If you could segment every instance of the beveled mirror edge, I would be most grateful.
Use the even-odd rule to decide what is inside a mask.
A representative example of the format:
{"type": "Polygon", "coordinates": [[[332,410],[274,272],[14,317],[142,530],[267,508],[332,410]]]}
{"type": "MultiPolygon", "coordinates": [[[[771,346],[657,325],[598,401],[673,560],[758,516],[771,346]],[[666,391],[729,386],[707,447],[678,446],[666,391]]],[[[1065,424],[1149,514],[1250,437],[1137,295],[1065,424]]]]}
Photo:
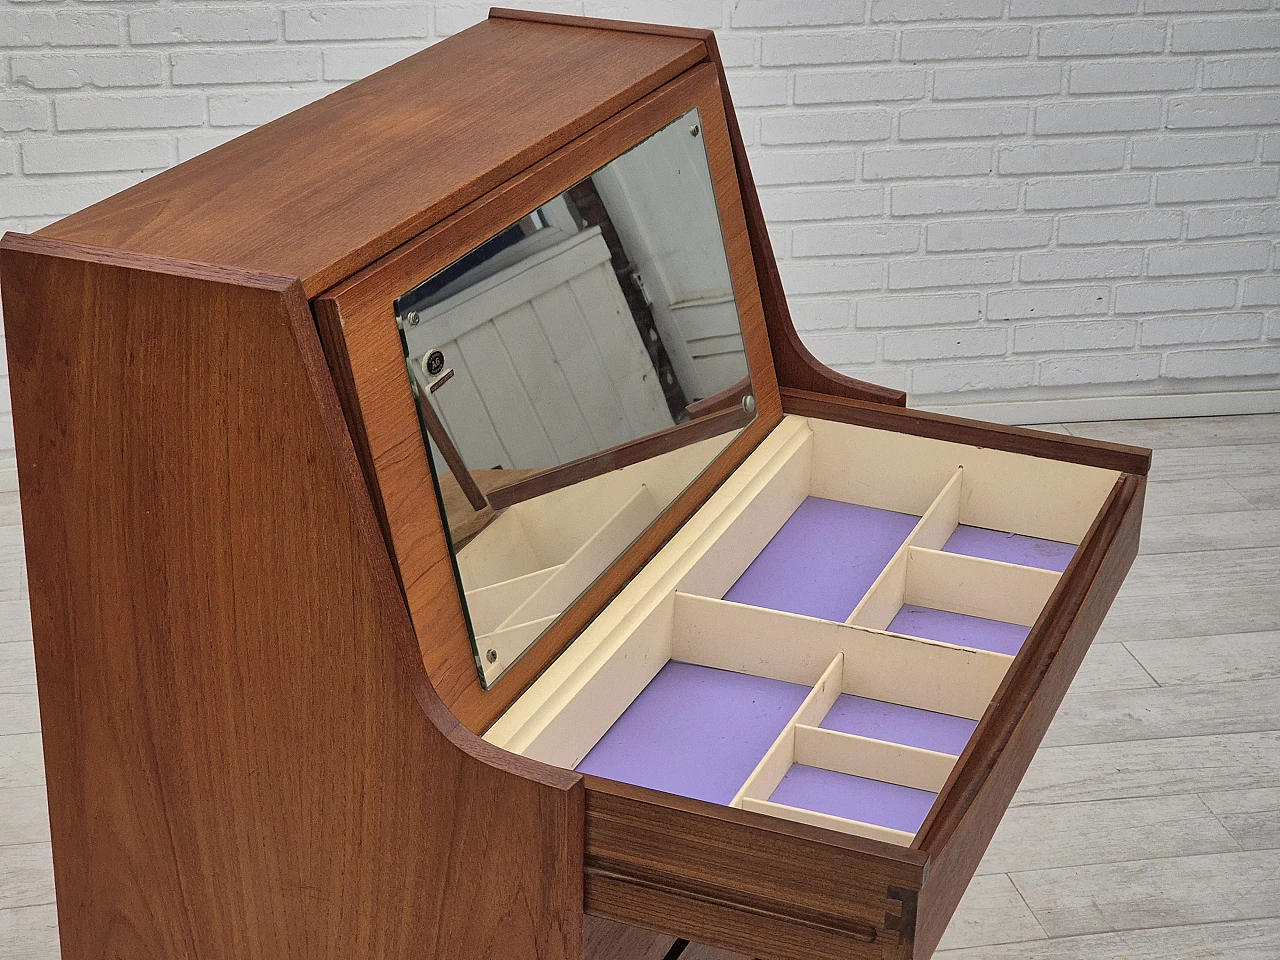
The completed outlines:
{"type": "Polygon", "coordinates": [[[486,728],[562,650],[781,419],[781,401],[770,350],[756,260],[745,212],[734,146],[725,109],[727,98],[716,64],[702,62],[611,117],[316,299],[315,314],[344,400],[388,542],[396,561],[427,669],[442,699],[465,725],[478,732],[486,728]],[[423,484],[433,484],[430,464],[420,434],[391,309],[395,297],[504,225],[514,214],[534,208],[696,106],[702,112],[706,149],[757,405],[757,417],[487,692],[479,682],[460,593],[427,586],[436,579],[424,575],[441,562],[452,563],[439,506],[422,502],[423,484]]]}

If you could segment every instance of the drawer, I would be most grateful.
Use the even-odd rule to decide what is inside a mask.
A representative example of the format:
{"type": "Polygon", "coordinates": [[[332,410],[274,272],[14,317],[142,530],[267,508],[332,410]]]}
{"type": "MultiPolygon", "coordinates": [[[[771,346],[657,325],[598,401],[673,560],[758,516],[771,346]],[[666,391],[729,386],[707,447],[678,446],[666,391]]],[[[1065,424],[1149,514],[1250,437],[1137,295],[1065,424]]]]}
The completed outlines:
{"type": "Polygon", "coordinates": [[[789,415],[568,649],[490,729],[485,738],[508,750],[586,775],[585,893],[588,913],[764,958],[928,957],[939,939],[1136,552],[1145,481],[1118,470],[808,416],[789,415]]]}

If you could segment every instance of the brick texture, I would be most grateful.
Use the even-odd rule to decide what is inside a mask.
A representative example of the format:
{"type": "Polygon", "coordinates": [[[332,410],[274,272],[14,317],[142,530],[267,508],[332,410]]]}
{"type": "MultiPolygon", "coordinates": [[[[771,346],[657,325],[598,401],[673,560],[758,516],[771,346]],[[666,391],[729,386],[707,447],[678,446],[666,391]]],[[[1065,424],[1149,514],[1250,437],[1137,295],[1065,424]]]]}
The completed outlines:
{"type": "MultiPolygon", "coordinates": [[[[540,0],[541,10],[716,27],[797,327],[818,356],[843,371],[909,390],[917,403],[940,405],[1280,389],[1280,0],[540,0]]],[[[147,0],[0,0],[0,229],[31,230],[408,55],[485,17],[488,5],[473,0],[300,2],[147,0]]],[[[9,435],[7,389],[1,390],[0,439],[9,435]]]]}

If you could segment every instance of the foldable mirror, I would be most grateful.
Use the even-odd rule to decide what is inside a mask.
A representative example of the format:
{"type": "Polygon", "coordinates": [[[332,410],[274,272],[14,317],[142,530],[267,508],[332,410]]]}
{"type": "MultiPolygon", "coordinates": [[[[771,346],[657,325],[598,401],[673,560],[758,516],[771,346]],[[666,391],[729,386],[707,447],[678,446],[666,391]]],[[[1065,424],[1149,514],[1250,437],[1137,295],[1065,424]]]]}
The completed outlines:
{"type": "Polygon", "coordinates": [[[754,416],[754,398],[699,114],[697,107],[499,232],[396,299],[396,313],[415,402],[462,588],[477,667],[484,686],[493,683],[706,467],[754,416]]]}

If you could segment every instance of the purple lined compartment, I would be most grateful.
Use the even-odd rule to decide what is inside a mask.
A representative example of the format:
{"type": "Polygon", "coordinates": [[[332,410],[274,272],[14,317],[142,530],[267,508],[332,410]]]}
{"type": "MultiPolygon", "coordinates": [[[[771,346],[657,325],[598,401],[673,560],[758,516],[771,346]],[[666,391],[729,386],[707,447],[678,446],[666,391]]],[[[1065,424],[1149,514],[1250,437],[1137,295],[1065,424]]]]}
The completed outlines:
{"type": "Polygon", "coordinates": [[[794,763],[769,799],[780,804],[890,828],[913,834],[920,828],[937,795],[933,792],[794,763]]]}
{"type": "Polygon", "coordinates": [[[811,687],[671,660],[666,664],[580,763],[576,771],[721,804],[729,804],[810,691],[811,687]]]}
{"type": "Polygon", "coordinates": [[[944,546],[942,551],[952,553],[1063,572],[1077,549],[1077,545],[960,524],[944,546]]]}
{"type": "Polygon", "coordinates": [[[807,497],[729,590],[724,600],[839,622],[844,622],[920,519],[907,514],[821,498],[807,497]]]}
{"type": "Polygon", "coordinates": [[[825,729],[959,756],[977,725],[978,721],[842,693],[819,725],[825,729]]]}
{"type": "Polygon", "coordinates": [[[1014,656],[1018,653],[1030,632],[1031,627],[905,603],[886,629],[891,632],[1014,656]]]}

